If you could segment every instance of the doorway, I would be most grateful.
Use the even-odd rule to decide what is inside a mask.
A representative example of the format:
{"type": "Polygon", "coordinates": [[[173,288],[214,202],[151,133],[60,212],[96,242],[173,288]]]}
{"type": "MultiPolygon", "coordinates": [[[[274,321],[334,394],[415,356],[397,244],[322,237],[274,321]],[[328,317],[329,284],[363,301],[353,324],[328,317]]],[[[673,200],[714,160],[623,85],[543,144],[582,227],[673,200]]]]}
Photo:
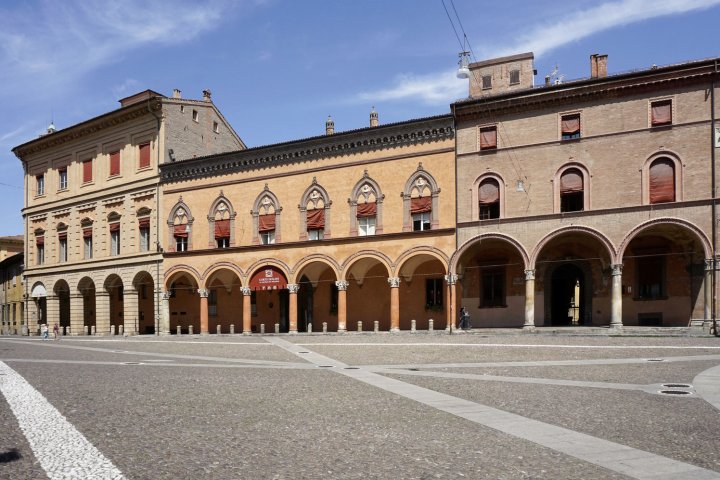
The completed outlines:
{"type": "Polygon", "coordinates": [[[551,274],[550,311],[549,326],[561,326],[584,325],[586,317],[586,281],[585,272],[577,265],[573,263],[566,263],[553,270],[551,274]]]}

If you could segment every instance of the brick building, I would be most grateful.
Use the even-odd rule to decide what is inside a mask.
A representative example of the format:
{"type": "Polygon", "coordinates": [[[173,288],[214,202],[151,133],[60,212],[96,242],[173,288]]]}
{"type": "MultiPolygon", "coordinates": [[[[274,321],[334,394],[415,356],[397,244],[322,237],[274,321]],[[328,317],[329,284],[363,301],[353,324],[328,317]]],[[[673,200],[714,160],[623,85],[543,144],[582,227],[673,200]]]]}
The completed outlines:
{"type": "Polygon", "coordinates": [[[629,325],[684,326],[708,321],[712,316],[713,215],[712,164],[717,146],[713,117],[715,81],[719,78],[717,58],[607,76],[607,56],[592,55],[590,78],[533,85],[532,53],[470,64],[470,98],[452,104],[457,130],[457,228],[458,248],[451,261],[451,274],[457,278],[457,296],[471,314],[474,326],[629,325]]]}
{"type": "Polygon", "coordinates": [[[202,100],[183,99],[177,89],[170,98],[148,90],[120,100],[120,108],[78,124],[57,131],[51,126],[46,135],[13,148],[13,152],[22,161],[25,177],[24,223],[26,274],[29,296],[26,311],[30,333],[36,333],[39,323],[60,324],[64,333],[78,335],[93,331],[103,335],[124,330],[130,334],[155,332],[163,270],[160,249],[160,195],[158,165],[179,158],[188,158],[244,148],[244,144],[211,101],[210,92],[206,91],[202,100]]]}

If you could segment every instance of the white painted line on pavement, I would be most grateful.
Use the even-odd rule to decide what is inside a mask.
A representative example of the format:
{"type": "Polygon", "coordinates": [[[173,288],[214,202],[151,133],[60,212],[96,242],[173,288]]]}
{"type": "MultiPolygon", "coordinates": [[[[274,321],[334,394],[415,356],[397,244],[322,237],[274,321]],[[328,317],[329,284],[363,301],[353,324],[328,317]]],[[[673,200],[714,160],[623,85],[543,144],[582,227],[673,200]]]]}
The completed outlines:
{"type": "Polygon", "coordinates": [[[493,344],[485,343],[481,344],[477,343],[374,343],[370,342],[366,343],[293,343],[293,345],[318,347],[327,346],[347,346],[378,347],[417,346],[440,347],[446,346],[479,347],[530,348],[547,348],[570,349],[644,349],[669,349],[673,350],[696,349],[720,349],[720,346],[686,346],[668,345],[646,346],[614,345],[565,345],[543,344],[493,344]]]}
{"type": "Polygon", "coordinates": [[[0,391],[4,395],[31,447],[35,456],[51,480],[62,479],[82,479],[97,478],[119,480],[125,478],[122,473],[73,426],[69,421],[20,375],[4,363],[0,361],[0,391]]]}

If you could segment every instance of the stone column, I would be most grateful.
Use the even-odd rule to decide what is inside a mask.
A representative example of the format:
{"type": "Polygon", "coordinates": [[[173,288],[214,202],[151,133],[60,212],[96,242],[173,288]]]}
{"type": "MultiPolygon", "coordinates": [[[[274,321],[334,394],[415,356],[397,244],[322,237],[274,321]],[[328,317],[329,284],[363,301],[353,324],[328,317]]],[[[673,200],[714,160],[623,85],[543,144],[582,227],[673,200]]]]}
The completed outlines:
{"type": "Polygon", "coordinates": [[[445,275],[447,298],[446,317],[446,330],[449,331],[451,327],[455,325],[455,320],[456,316],[455,312],[457,287],[456,284],[459,277],[455,274],[445,275]]]}
{"type": "Polygon", "coordinates": [[[133,287],[124,292],[123,305],[123,317],[124,333],[128,335],[137,335],[139,332],[139,319],[138,292],[133,287]]]}
{"type": "Polygon", "coordinates": [[[52,334],[53,325],[56,323],[60,324],[60,301],[59,296],[55,295],[49,295],[46,297],[47,319],[47,323],[50,333],[52,334]]]}
{"type": "Polygon", "coordinates": [[[287,286],[289,293],[289,333],[297,333],[297,294],[299,290],[299,284],[288,284],[287,286]]]}
{"type": "Polygon", "coordinates": [[[106,291],[96,291],[96,335],[108,335],[110,332],[110,294],[106,291]]]}
{"type": "Polygon", "coordinates": [[[623,264],[612,264],[612,280],[611,293],[612,299],[610,328],[622,328],[622,272],[623,264]]]}
{"type": "Polygon", "coordinates": [[[531,330],[535,328],[535,318],[534,314],[535,302],[535,269],[525,270],[525,313],[523,329],[526,330],[531,330]]]}
{"type": "Polygon", "coordinates": [[[346,332],[347,314],[346,305],[346,301],[347,289],[349,285],[349,282],[345,280],[339,280],[335,282],[335,284],[338,290],[338,332],[346,332]]]}
{"type": "Polygon", "coordinates": [[[712,321],[712,286],[713,264],[713,259],[705,259],[705,266],[704,289],[704,322],[708,322],[708,323],[712,321]]]}
{"type": "Polygon", "coordinates": [[[169,306],[171,294],[170,292],[163,292],[161,296],[161,307],[159,325],[159,333],[162,335],[170,335],[170,306],[169,306]]]}
{"type": "Polygon", "coordinates": [[[251,299],[252,291],[249,287],[241,287],[241,292],[243,296],[242,333],[245,335],[250,335],[252,331],[251,327],[252,321],[251,299]]]}
{"type": "Polygon", "coordinates": [[[84,298],[82,294],[72,294],[70,297],[70,335],[84,335],[84,298]]]}
{"type": "Polygon", "coordinates": [[[208,319],[208,302],[209,290],[205,289],[198,289],[197,291],[200,297],[200,334],[205,335],[209,334],[208,319]]]}
{"type": "Polygon", "coordinates": [[[27,317],[26,324],[28,328],[28,336],[38,335],[39,320],[41,316],[40,302],[40,298],[31,298],[32,302],[28,302],[28,306],[32,304],[32,309],[26,309],[25,313],[27,317]]]}
{"type": "Polygon", "coordinates": [[[399,308],[399,293],[400,277],[391,277],[387,279],[390,286],[390,330],[391,332],[400,330],[399,325],[399,319],[400,315],[399,308]]]}

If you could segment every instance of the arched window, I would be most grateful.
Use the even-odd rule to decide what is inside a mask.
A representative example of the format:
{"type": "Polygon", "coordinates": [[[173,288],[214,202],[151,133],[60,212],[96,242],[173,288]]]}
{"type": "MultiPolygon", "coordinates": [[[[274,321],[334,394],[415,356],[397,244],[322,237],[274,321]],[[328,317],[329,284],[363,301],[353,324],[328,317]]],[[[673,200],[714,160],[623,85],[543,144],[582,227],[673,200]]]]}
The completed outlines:
{"type": "Polygon", "coordinates": [[[365,236],[383,233],[382,220],[382,207],[384,196],[381,192],[378,184],[373,179],[369,177],[367,170],[365,170],[363,177],[355,186],[352,191],[351,197],[348,201],[350,208],[350,236],[365,236]]]}
{"type": "Polygon", "coordinates": [[[301,217],[300,225],[301,223],[300,240],[319,240],[331,237],[330,228],[330,207],[332,203],[326,190],[318,184],[314,176],[313,181],[310,187],[304,192],[299,206],[301,217]]]}
{"type": "Polygon", "coordinates": [[[582,172],[576,168],[569,168],[563,172],[560,178],[560,212],[571,212],[584,210],[584,184],[582,172]]]}
{"type": "Polygon", "coordinates": [[[192,249],[192,225],[194,220],[187,205],[183,202],[181,197],[178,202],[171,211],[168,220],[169,237],[172,243],[169,246],[169,251],[187,251],[192,249]]]}
{"type": "Polygon", "coordinates": [[[495,178],[486,178],[480,182],[478,189],[479,219],[482,220],[495,219],[500,218],[500,186],[498,182],[495,178]]]}
{"type": "Polygon", "coordinates": [[[661,157],[652,162],[649,169],[649,204],[672,202],[676,201],[675,182],[675,163],[670,159],[665,157],[661,157]]]}
{"type": "Polygon", "coordinates": [[[278,199],[270,190],[266,183],[264,189],[255,201],[251,213],[253,217],[253,236],[252,243],[267,245],[281,242],[281,228],[280,228],[282,208],[278,199]]]}
{"type": "Polygon", "coordinates": [[[403,231],[423,231],[438,228],[439,222],[438,195],[440,191],[435,180],[429,173],[425,171],[420,163],[416,171],[406,182],[405,189],[402,195],[403,199],[404,214],[403,231]]]}
{"type": "Polygon", "coordinates": [[[209,229],[209,247],[227,248],[235,244],[234,225],[235,213],[231,204],[221,191],[219,196],[212,204],[208,215],[209,229]]]}
{"type": "Polygon", "coordinates": [[[120,226],[121,217],[118,213],[112,212],[108,217],[108,222],[110,237],[110,255],[115,256],[119,255],[121,250],[121,235],[120,237],[121,224],[120,226]]]}

